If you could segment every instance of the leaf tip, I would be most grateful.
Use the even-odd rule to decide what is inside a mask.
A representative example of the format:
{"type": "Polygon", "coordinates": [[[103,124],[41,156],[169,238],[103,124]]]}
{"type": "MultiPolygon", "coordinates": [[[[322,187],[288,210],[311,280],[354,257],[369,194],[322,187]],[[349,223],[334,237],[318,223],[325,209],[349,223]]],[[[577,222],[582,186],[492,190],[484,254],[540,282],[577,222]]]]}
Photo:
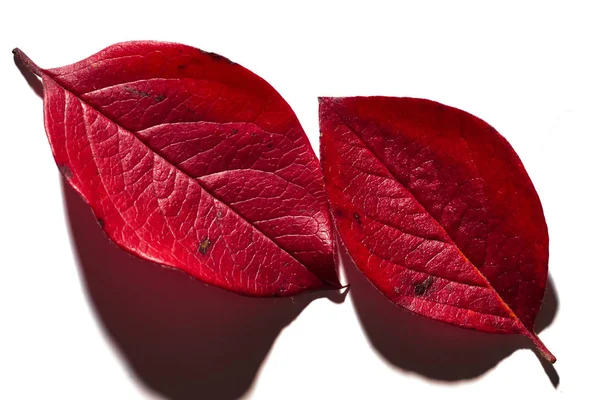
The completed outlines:
{"type": "Polygon", "coordinates": [[[329,104],[337,100],[343,99],[340,97],[318,97],[318,99],[319,105],[324,104],[329,104]]]}

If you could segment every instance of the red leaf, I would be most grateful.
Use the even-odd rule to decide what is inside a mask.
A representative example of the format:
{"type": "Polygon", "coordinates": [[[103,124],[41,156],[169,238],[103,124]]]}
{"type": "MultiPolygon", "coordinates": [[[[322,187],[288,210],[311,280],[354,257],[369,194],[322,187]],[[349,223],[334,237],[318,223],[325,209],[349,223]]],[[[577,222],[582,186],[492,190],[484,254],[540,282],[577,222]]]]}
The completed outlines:
{"type": "Polygon", "coordinates": [[[118,245],[140,257],[182,270],[203,281],[243,294],[261,296],[289,295],[327,285],[339,286],[334,269],[330,218],[318,161],[294,113],[280,95],[260,77],[221,56],[178,44],[154,42],[128,42],[115,45],[73,65],[47,70],[40,69],[19,50],[14,53],[31,70],[42,77],[44,88],[45,126],[56,162],[68,181],[90,205],[107,234],[118,245]]]}
{"type": "Polygon", "coordinates": [[[542,208],[535,190],[519,158],[505,139],[485,122],[463,111],[427,100],[405,98],[357,97],[355,98],[320,98],[321,155],[327,193],[338,230],[350,254],[359,268],[378,289],[394,303],[422,316],[460,326],[487,332],[522,334],[530,338],[550,362],[556,360],[534,333],[534,321],[545,291],[548,259],[548,235],[542,208]]]}

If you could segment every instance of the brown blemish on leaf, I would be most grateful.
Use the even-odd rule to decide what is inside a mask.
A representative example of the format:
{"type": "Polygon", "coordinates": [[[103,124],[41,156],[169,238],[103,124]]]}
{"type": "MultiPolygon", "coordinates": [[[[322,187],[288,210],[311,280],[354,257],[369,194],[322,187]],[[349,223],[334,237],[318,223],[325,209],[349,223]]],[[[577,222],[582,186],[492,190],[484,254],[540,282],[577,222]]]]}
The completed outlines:
{"type": "Polygon", "coordinates": [[[415,284],[414,287],[414,292],[416,296],[423,296],[431,285],[433,281],[433,277],[429,276],[421,283],[415,284]]]}
{"type": "Polygon", "coordinates": [[[238,134],[239,130],[237,128],[233,128],[235,129],[232,129],[231,133],[235,135],[236,134],[238,134]]]}
{"type": "Polygon", "coordinates": [[[226,62],[230,64],[234,64],[232,61],[225,57],[216,53],[204,51],[205,50],[200,50],[202,54],[207,55],[210,57],[215,61],[222,62],[226,62]]]}
{"type": "Polygon", "coordinates": [[[65,177],[65,178],[69,179],[73,176],[72,172],[69,167],[65,164],[59,164],[58,166],[59,170],[65,177]]]}
{"type": "Polygon", "coordinates": [[[362,223],[361,218],[360,220],[360,216],[359,214],[355,212],[353,215],[354,219],[356,220],[359,225],[363,224],[362,223]]]}
{"type": "Polygon", "coordinates": [[[97,221],[101,228],[104,228],[105,224],[104,220],[101,218],[97,218],[97,221]]]}
{"type": "Polygon", "coordinates": [[[125,85],[124,90],[127,92],[131,94],[145,98],[151,97],[150,96],[150,94],[144,91],[141,91],[131,87],[125,85]]]}
{"type": "Polygon", "coordinates": [[[203,255],[207,253],[208,249],[211,244],[210,240],[208,238],[204,238],[206,239],[203,239],[198,248],[198,251],[203,255]]]}
{"type": "Polygon", "coordinates": [[[155,101],[158,103],[162,101],[166,98],[166,95],[162,94],[155,96],[155,101]]]}

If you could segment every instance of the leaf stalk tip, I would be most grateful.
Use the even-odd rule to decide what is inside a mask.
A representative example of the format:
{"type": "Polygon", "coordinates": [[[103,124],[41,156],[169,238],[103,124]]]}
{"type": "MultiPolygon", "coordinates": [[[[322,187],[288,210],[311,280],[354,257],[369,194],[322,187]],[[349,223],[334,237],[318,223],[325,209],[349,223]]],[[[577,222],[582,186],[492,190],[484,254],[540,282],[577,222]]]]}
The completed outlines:
{"type": "Polygon", "coordinates": [[[556,363],[556,358],[543,343],[539,338],[538,336],[533,333],[531,333],[530,339],[531,339],[536,347],[537,350],[543,358],[544,358],[552,364],[556,363]]]}
{"type": "Polygon", "coordinates": [[[14,48],[12,51],[16,60],[25,67],[31,72],[38,76],[42,75],[43,70],[36,64],[22,51],[18,48],[14,48]]]}

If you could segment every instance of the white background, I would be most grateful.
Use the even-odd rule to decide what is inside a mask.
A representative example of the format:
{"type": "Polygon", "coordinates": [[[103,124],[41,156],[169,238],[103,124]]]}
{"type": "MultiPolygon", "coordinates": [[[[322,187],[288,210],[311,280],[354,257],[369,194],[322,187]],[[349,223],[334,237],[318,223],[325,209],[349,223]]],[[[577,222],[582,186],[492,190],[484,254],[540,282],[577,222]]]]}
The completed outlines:
{"type": "Polygon", "coordinates": [[[451,398],[474,398],[482,396],[552,396],[565,393],[575,398],[597,395],[598,351],[596,322],[599,302],[598,218],[600,81],[598,12],[592,3],[499,2],[495,5],[457,2],[416,3],[364,1],[316,2],[192,2],[62,1],[4,1],[0,13],[0,179],[0,399],[214,399],[242,396],[258,399],[451,398]],[[353,287],[343,303],[304,296],[279,301],[246,299],[191,281],[181,274],[133,259],[107,242],[82,202],[62,185],[43,130],[42,103],[14,65],[11,49],[18,46],[42,67],[54,67],[78,61],[113,43],[137,38],[180,42],[224,55],[267,79],[294,108],[315,149],[318,145],[317,96],[378,95],[425,97],[455,106],[481,117],[505,135],[521,157],[541,197],[550,231],[550,272],[555,294],[545,301],[542,339],[558,358],[555,369],[543,366],[531,349],[512,350],[524,343],[512,337],[480,334],[423,320],[387,306],[350,266],[348,274],[353,287]]]}

